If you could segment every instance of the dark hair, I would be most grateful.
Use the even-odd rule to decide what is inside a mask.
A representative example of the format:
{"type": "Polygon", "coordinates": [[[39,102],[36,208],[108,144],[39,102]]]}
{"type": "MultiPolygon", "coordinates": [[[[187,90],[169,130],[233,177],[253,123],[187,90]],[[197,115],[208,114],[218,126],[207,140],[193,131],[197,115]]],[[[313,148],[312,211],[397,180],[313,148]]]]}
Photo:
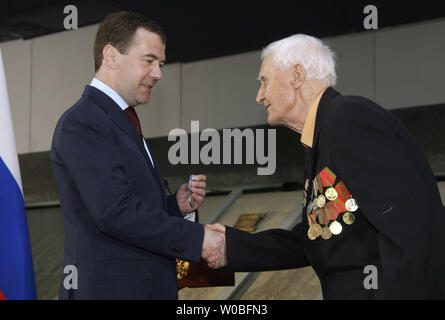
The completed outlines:
{"type": "Polygon", "coordinates": [[[143,28],[159,35],[163,43],[166,44],[167,39],[164,31],[160,25],[143,15],[136,13],[122,11],[107,15],[99,26],[96,36],[94,46],[94,54],[95,72],[97,72],[102,64],[103,56],[103,49],[108,43],[116,48],[117,48],[120,53],[126,53],[132,41],[134,34],[138,28],[143,28]]]}

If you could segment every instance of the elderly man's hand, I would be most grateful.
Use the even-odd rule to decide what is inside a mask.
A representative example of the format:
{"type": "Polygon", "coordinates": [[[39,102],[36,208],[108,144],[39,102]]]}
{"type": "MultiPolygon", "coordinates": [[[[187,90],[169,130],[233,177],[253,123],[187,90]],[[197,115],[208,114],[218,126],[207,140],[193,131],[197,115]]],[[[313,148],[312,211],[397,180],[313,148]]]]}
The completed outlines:
{"type": "Polygon", "coordinates": [[[212,225],[205,225],[205,232],[210,235],[218,237],[218,247],[206,250],[205,251],[203,247],[203,257],[207,262],[209,267],[215,269],[223,267],[227,265],[226,241],[225,232],[225,226],[218,224],[214,224],[212,225]],[[224,242],[220,242],[222,238],[224,242]]]}
{"type": "Polygon", "coordinates": [[[213,223],[215,224],[206,224],[205,227],[210,230],[218,232],[223,233],[225,234],[226,230],[225,226],[221,224],[217,223],[213,223]]]}

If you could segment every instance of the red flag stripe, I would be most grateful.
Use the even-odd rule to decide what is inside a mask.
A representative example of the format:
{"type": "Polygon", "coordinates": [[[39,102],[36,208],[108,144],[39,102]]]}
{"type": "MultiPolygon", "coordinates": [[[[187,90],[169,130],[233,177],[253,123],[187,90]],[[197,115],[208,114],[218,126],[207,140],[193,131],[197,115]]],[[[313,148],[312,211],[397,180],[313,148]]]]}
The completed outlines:
{"type": "Polygon", "coordinates": [[[3,294],[1,290],[0,291],[0,300],[6,300],[6,298],[3,294]]]}

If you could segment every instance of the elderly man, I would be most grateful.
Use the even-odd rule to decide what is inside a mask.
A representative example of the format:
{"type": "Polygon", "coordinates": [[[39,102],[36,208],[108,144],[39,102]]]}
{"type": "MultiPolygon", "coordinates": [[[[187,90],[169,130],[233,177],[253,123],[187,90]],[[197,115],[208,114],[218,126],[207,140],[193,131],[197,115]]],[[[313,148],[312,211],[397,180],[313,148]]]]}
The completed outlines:
{"type": "Polygon", "coordinates": [[[445,249],[445,215],[436,182],[427,160],[406,127],[394,116],[370,100],[355,96],[343,96],[333,89],[336,79],[334,53],[318,39],[306,35],[298,34],[270,44],[262,53],[263,61],[259,75],[261,83],[256,102],[264,105],[267,111],[269,124],[286,126],[301,134],[301,141],[306,148],[305,163],[305,183],[303,205],[303,220],[291,231],[274,229],[252,234],[220,225],[212,225],[206,227],[226,233],[227,257],[207,257],[210,267],[226,266],[233,271],[263,271],[312,266],[320,279],[324,299],[378,299],[445,298],[445,259],[443,253],[445,249]]]}

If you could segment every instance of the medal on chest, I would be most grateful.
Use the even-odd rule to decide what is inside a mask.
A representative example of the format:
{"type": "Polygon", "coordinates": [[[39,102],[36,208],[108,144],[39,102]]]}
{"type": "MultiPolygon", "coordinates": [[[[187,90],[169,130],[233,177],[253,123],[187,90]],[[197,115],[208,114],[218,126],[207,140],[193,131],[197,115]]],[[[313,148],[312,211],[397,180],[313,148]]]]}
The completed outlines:
{"type": "Polygon", "coordinates": [[[306,213],[308,221],[308,230],[307,235],[310,240],[314,240],[320,237],[325,240],[329,240],[334,236],[341,234],[344,228],[341,222],[346,226],[352,225],[356,220],[355,212],[359,209],[358,203],[352,196],[350,192],[342,180],[337,179],[338,177],[328,168],[326,167],[312,179],[312,187],[309,191],[309,180],[306,180],[305,185],[303,204],[306,206],[306,213]],[[341,214],[341,219],[339,217],[341,214]]]}

